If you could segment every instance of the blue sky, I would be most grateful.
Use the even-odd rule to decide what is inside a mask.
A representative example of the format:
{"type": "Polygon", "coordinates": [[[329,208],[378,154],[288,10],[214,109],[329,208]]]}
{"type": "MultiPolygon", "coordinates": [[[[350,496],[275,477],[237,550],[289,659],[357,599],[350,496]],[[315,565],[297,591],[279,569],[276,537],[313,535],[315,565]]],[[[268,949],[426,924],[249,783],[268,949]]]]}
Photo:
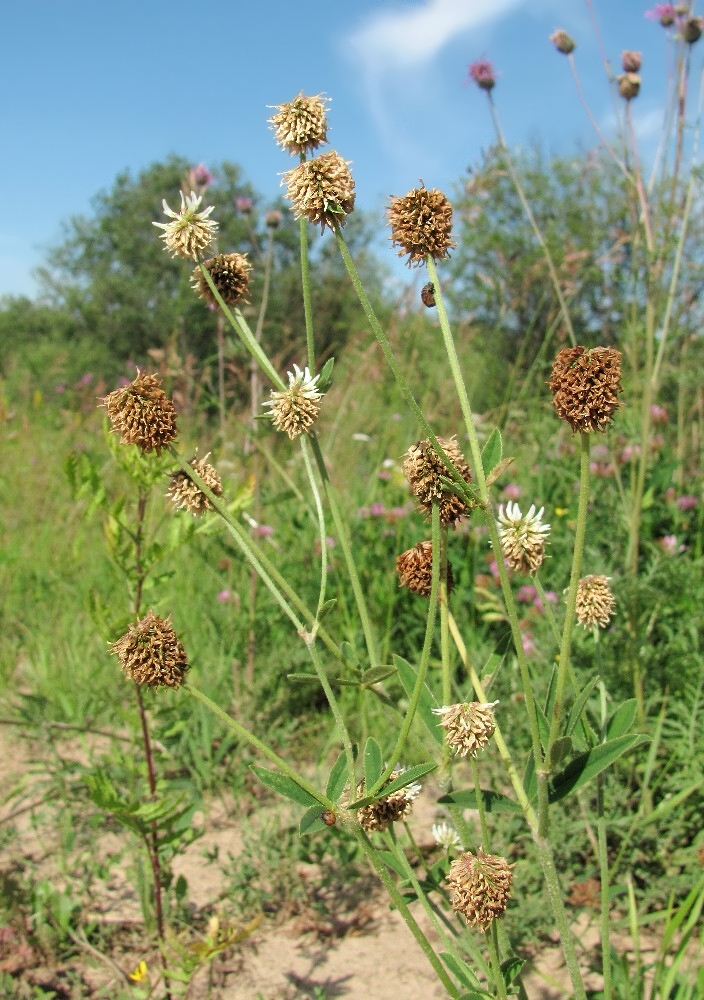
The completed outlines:
{"type": "MultiPolygon", "coordinates": [[[[607,82],[586,0],[295,0],[212,0],[208,5],[172,0],[123,0],[118,4],[89,0],[3,0],[2,9],[4,42],[0,70],[0,130],[5,146],[0,175],[6,201],[0,225],[0,294],[35,294],[32,269],[42,262],[44,249],[60,240],[62,220],[90,211],[91,198],[127,167],[134,173],[173,152],[205,165],[227,159],[240,163],[255,188],[272,200],[279,192],[280,174],[293,163],[275,144],[267,124],[268,106],[291,100],[299,91],[331,97],[329,144],[353,164],[358,206],[381,215],[388,195],[405,193],[420,180],[451,195],[465,168],[492,142],[493,133],[484,95],[465,83],[468,63],[485,55],[501,74],[494,94],[510,146],[539,141],[551,152],[579,152],[598,142],[578,101],[566,58],[555,52],[547,36],[561,26],[577,40],[576,58],[583,86],[595,117],[606,130],[612,130],[616,106],[607,82]]],[[[665,31],[643,15],[648,4],[637,0],[591,0],[604,46],[614,71],[619,71],[622,48],[644,51],[643,87],[633,109],[644,143],[653,142],[661,122],[668,73],[665,31]]],[[[697,46],[694,65],[702,63],[697,46]]]]}

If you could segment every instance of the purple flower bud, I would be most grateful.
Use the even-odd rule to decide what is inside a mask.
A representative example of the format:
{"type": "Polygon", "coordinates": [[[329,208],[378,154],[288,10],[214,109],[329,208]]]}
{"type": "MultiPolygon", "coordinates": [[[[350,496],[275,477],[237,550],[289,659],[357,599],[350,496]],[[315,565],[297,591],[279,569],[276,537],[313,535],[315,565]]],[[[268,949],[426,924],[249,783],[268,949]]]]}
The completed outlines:
{"type": "Polygon", "coordinates": [[[477,85],[481,89],[489,91],[495,86],[496,80],[496,74],[492,65],[487,59],[481,59],[474,62],[468,66],[468,72],[469,76],[477,85]]]}

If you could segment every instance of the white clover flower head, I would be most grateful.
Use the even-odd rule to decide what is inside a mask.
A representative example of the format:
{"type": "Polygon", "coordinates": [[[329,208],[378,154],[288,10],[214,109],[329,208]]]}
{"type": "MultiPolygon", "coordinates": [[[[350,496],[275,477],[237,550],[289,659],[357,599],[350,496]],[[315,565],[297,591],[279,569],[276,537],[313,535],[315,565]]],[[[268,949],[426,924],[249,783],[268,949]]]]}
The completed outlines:
{"type": "Polygon", "coordinates": [[[517,503],[510,501],[505,505],[500,505],[497,524],[503,555],[510,567],[518,572],[528,575],[535,573],[541,564],[545,554],[545,547],[550,530],[550,525],[542,521],[544,507],[537,511],[533,504],[524,516],[517,503]]]}
{"type": "Polygon", "coordinates": [[[203,197],[191,191],[190,195],[185,195],[181,192],[181,207],[179,212],[173,211],[163,199],[163,211],[172,221],[166,223],[152,222],[153,225],[164,230],[161,237],[173,257],[177,256],[198,261],[214,239],[218,229],[218,223],[208,218],[214,209],[211,205],[202,211],[198,211],[203,197]]]}
{"type": "Polygon", "coordinates": [[[453,850],[463,850],[463,846],[459,834],[455,828],[446,822],[432,825],[432,834],[436,844],[438,846],[449,852],[453,850]]]}
{"type": "Polygon", "coordinates": [[[271,392],[270,398],[262,404],[266,407],[271,407],[271,417],[276,429],[285,431],[291,440],[313,427],[320,410],[319,402],[323,395],[316,386],[320,375],[312,376],[307,366],[303,371],[294,363],[293,372],[287,372],[289,383],[288,389],[281,391],[275,390],[271,392]]]}

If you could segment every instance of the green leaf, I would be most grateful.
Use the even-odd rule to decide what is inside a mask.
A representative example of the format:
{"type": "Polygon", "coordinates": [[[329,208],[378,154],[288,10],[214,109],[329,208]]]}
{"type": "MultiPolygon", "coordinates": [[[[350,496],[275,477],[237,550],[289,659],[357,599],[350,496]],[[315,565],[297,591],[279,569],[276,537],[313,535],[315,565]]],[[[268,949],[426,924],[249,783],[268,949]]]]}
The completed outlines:
{"type": "Polygon", "coordinates": [[[535,768],[535,762],[532,750],[528,758],[524,772],[523,779],[523,784],[526,796],[530,800],[534,799],[537,793],[537,778],[535,768]]]}
{"type": "Polygon", "coordinates": [[[509,456],[504,458],[487,474],[486,479],[487,486],[492,485],[515,460],[513,456],[509,456]]]}
{"type": "Polygon", "coordinates": [[[489,476],[490,472],[496,467],[501,460],[502,456],[502,441],[501,434],[498,428],[494,428],[483,448],[481,454],[482,466],[486,477],[489,476]]]}
{"type": "Polygon", "coordinates": [[[545,701],[545,708],[544,710],[546,719],[551,718],[553,713],[554,705],[556,694],[557,678],[558,672],[557,665],[553,665],[545,701]]]}
{"type": "MultiPolygon", "coordinates": [[[[485,789],[481,789],[481,795],[486,812],[522,812],[519,804],[507,796],[500,793],[485,789]]],[[[465,808],[476,809],[477,802],[475,789],[466,789],[452,792],[439,798],[438,803],[455,805],[465,808]]]]}
{"type": "Polygon", "coordinates": [[[329,828],[322,818],[322,812],[320,803],[307,809],[300,821],[299,826],[299,834],[301,837],[325,830],[329,828]]]}
{"type": "Polygon", "coordinates": [[[329,774],[326,787],[326,796],[333,801],[337,801],[343,793],[347,783],[347,765],[345,752],[343,751],[339,755],[329,774]]]}
{"type": "Polygon", "coordinates": [[[631,734],[601,744],[591,750],[581,754],[574,758],[561,773],[550,782],[549,802],[559,801],[567,795],[585,785],[593,778],[608,767],[619,757],[634,747],[649,741],[649,737],[631,734]]]}
{"type": "Polygon", "coordinates": [[[340,646],[340,651],[342,659],[346,666],[354,668],[359,668],[360,665],[359,660],[351,644],[347,641],[343,641],[340,646]]]}
{"type": "Polygon", "coordinates": [[[351,802],[349,808],[357,809],[373,802],[377,801],[415,781],[431,771],[436,769],[437,765],[434,763],[424,763],[407,769],[398,777],[373,795],[367,795],[353,802],[351,802]]]}
{"type": "Polygon", "coordinates": [[[555,767],[558,765],[572,752],[573,744],[571,737],[567,736],[556,739],[551,749],[550,756],[550,766],[555,767]]]}
{"type": "Polygon", "coordinates": [[[480,983],[477,977],[469,965],[459,958],[447,952],[440,952],[439,956],[450,971],[462,985],[470,988],[479,987],[480,983]]]}
{"type": "Polygon", "coordinates": [[[287,680],[298,682],[319,682],[319,678],[316,674],[300,673],[290,673],[286,675],[287,680]]]}
{"type": "Polygon", "coordinates": [[[373,737],[369,737],[365,744],[363,760],[365,781],[365,790],[368,792],[375,785],[383,770],[383,754],[380,745],[373,737]]]}
{"type": "Polygon", "coordinates": [[[577,697],[571,709],[566,728],[566,735],[572,736],[577,725],[581,717],[586,704],[594,689],[599,681],[599,676],[595,675],[586,685],[577,697]]]}
{"type": "Polygon", "coordinates": [[[637,700],[635,698],[624,701],[615,711],[608,724],[606,735],[606,740],[611,740],[626,734],[635,721],[637,709],[637,700]]]}
{"type": "Polygon", "coordinates": [[[335,359],[331,356],[325,364],[319,376],[317,384],[317,388],[319,392],[323,393],[327,392],[332,384],[332,376],[335,359]]]}
{"type": "MultiPolygon", "coordinates": [[[[427,685],[423,684],[417,714],[426,727],[436,743],[441,747],[443,743],[443,730],[439,725],[438,718],[433,713],[432,709],[438,705],[427,685]]],[[[417,678],[417,670],[407,661],[394,653],[393,660],[406,695],[411,699],[417,678]]]]}
{"type": "Polygon", "coordinates": [[[321,803],[289,777],[279,772],[274,771],[252,763],[249,768],[263,784],[279,794],[305,806],[317,805],[320,809],[321,803]]]}
{"type": "Polygon", "coordinates": [[[391,868],[394,871],[402,878],[406,879],[408,874],[407,870],[393,852],[386,850],[382,850],[378,852],[381,859],[386,866],[391,868]]]}
{"type": "Polygon", "coordinates": [[[504,982],[507,987],[511,985],[518,976],[524,964],[524,960],[517,957],[511,957],[500,964],[501,971],[504,982]]]}
{"type": "Polygon", "coordinates": [[[324,603],[317,613],[316,617],[318,622],[322,622],[336,606],[337,602],[337,598],[332,598],[324,603]]]}
{"type": "Polygon", "coordinates": [[[379,665],[368,669],[362,674],[360,683],[364,686],[371,686],[384,680],[396,673],[396,668],[391,665],[379,665]]]}

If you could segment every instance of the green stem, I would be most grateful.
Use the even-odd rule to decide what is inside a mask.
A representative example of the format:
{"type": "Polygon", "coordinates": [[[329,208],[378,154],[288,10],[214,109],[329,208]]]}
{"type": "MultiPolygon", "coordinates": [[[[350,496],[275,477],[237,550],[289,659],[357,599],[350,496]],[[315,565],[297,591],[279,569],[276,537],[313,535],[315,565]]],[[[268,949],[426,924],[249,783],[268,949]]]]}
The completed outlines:
{"type": "MultiPolygon", "coordinates": [[[[604,1000],[611,1000],[612,996],[611,979],[611,964],[609,878],[609,869],[606,830],[606,819],[604,813],[604,796],[603,777],[600,773],[596,779],[598,853],[599,857],[600,877],[601,942],[602,952],[603,996],[604,1000]]],[[[601,731],[602,742],[606,737],[606,693],[604,685],[600,682],[601,718],[602,722],[601,731]]]]}
{"type": "Polygon", "coordinates": [[[459,991],[450,978],[427,938],[415,920],[404,898],[397,888],[387,869],[376,850],[367,836],[359,827],[355,827],[355,834],[365,853],[396,907],[428,960],[439,979],[447,991],[449,996],[455,1000],[459,997],[459,991]]]}
{"type": "Polygon", "coordinates": [[[300,220],[300,254],[302,287],[306,333],[308,366],[311,373],[315,373],[315,354],[311,296],[308,245],[307,218],[303,215],[300,220]]]}
{"type": "Polygon", "coordinates": [[[499,1000],[507,1000],[507,994],[504,979],[501,971],[501,967],[496,920],[493,920],[490,927],[490,932],[488,936],[488,943],[492,967],[494,984],[496,989],[496,994],[499,1000]]]}
{"type": "Polygon", "coordinates": [[[555,866],[552,852],[549,841],[539,836],[534,836],[534,841],[543,872],[553,913],[561,940],[565,960],[573,987],[575,1000],[587,1000],[585,989],[580,970],[575,945],[563,899],[563,892],[555,866]]]}
{"type": "Polygon", "coordinates": [[[483,797],[481,791],[481,787],[477,762],[474,756],[471,759],[471,768],[476,798],[477,808],[479,815],[482,834],[482,849],[488,854],[490,850],[490,845],[489,834],[486,817],[486,812],[483,797]]]}

